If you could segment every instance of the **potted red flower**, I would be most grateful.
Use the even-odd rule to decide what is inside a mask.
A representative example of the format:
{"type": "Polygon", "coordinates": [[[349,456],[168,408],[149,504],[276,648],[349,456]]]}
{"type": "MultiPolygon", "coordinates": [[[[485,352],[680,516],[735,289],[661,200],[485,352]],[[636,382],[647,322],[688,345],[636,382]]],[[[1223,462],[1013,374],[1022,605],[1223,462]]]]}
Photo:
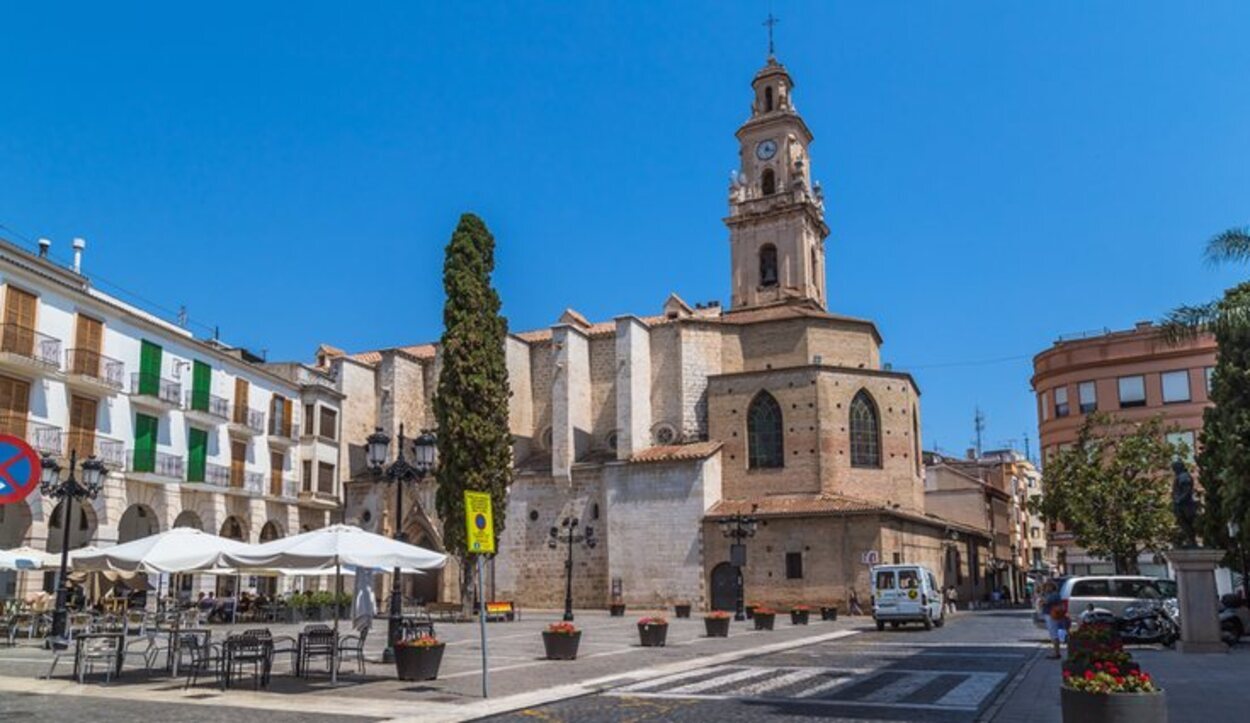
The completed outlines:
{"type": "Polygon", "coordinates": [[[811,608],[803,603],[792,607],[790,611],[791,625],[808,625],[811,608]]]}
{"type": "Polygon", "coordinates": [[[730,613],[723,611],[711,611],[704,616],[706,635],[708,637],[728,637],[731,617],[730,613]]]}
{"type": "Polygon", "coordinates": [[[754,622],[756,630],[774,630],[776,611],[770,608],[759,606],[754,607],[754,622]]]}
{"type": "Polygon", "coordinates": [[[678,619],[688,619],[691,614],[691,603],[687,602],[678,602],[674,604],[675,610],[675,614],[678,619]]]}
{"type": "Polygon", "coordinates": [[[610,604],[610,617],[623,617],[625,613],[625,605],[623,601],[613,600],[610,604]]]}
{"type": "Polygon", "coordinates": [[[547,660],[575,660],[579,646],[581,633],[571,622],[557,622],[549,625],[547,629],[542,634],[547,660]]]}
{"type": "Polygon", "coordinates": [[[668,626],[667,620],[662,617],[643,617],[637,622],[641,645],[645,647],[661,647],[665,645],[668,626]]]}
{"type": "Polygon", "coordinates": [[[836,621],[838,613],[837,607],[832,605],[827,606],[822,606],[820,609],[822,621],[836,621]]]}
{"type": "Polygon", "coordinates": [[[1134,723],[1167,723],[1167,707],[1164,692],[1154,684],[1149,674],[1136,670],[1123,671],[1115,664],[1097,663],[1095,668],[1086,670],[1081,676],[1065,670],[1061,694],[1062,715],[1065,723],[1088,723],[1130,721],[1134,723]]]}
{"type": "Polygon", "coordinates": [[[395,645],[394,654],[398,678],[405,681],[436,680],[446,645],[432,636],[424,635],[418,637],[400,641],[395,645]]]}

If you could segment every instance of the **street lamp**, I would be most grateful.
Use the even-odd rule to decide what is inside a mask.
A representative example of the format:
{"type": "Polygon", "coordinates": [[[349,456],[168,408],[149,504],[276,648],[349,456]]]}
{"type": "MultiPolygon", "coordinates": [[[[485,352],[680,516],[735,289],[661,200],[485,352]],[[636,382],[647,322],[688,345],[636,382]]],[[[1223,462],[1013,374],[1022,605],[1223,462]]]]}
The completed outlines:
{"type": "MultiPolygon", "coordinates": [[[[719,520],[718,525],[723,536],[734,541],[730,546],[730,563],[737,573],[736,582],[735,620],[741,621],[745,619],[744,608],[744,577],[742,568],[746,565],[746,549],[745,540],[754,536],[757,530],[758,520],[752,516],[746,516],[738,513],[730,517],[719,520]]],[[[753,504],[750,512],[754,513],[758,506],[753,504]]]]}
{"type": "Polygon", "coordinates": [[[567,557],[565,562],[566,584],[565,607],[563,621],[574,621],[572,592],[573,551],[574,543],[583,542],[587,548],[593,549],[598,544],[593,527],[583,526],[584,533],[576,533],[580,523],[576,517],[565,517],[559,527],[551,526],[548,543],[549,549],[555,549],[561,544],[567,545],[567,557]]]}
{"type": "MultiPolygon", "coordinates": [[[[396,461],[384,468],[388,455],[390,439],[379,426],[366,440],[367,461],[378,482],[395,485],[396,493],[395,512],[393,516],[395,531],[394,538],[402,542],[405,538],[402,527],[403,519],[403,486],[406,482],[423,480],[434,468],[436,463],[437,439],[433,433],[426,429],[413,443],[415,460],[410,464],[405,457],[405,441],[404,428],[401,423],[396,461]]],[[[383,663],[394,662],[394,649],[400,638],[402,623],[401,569],[397,567],[393,569],[392,586],[388,616],[388,629],[387,644],[383,652],[383,663]]]]}
{"type": "Polygon", "coordinates": [[[61,480],[62,467],[50,456],[45,456],[41,461],[42,471],[40,483],[41,491],[45,496],[62,501],[64,511],[62,517],[62,545],[59,578],[56,594],[56,601],[51,634],[53,639],[65,639],[68,616],[68,599],[69,583],[67,571],[72,511],[83,499],[94,500],[102,489],[107,470],[102,462],[92,455],[81,464],[82,482],[75,477],[74,470],[78,466],[76,450],[72,450],[68,467],[68,479],[61,480]]]}
{"type": "Polygon", "coordinates": [[[1245,548],[1240,536],[1241,530],[1239,523],[1235,520],[1228,520],[1227,527],[1230,539],[1236,546],[1241,563],[1243,598],[1250,604],[1250,575],[1248,575],[1248,568],[1245,548]]]}

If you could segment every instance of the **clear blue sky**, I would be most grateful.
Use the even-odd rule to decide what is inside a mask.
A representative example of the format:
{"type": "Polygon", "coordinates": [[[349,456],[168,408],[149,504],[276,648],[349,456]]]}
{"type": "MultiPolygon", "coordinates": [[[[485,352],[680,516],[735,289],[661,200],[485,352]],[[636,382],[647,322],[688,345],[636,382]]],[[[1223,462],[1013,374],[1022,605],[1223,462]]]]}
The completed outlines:
{"type": "MultiPolygon", "coordinates": [[[[103,288],[174,309],[185,303],[198,334],[218,324],[224,339],[282,358],[308,358],[319,341],[357,350],[434,339],[441,329],[441,251],[461,211],[483,215],[498,239],[497,280],[513,330],[548,326],[567,305],[597,320],[621,313],[655,313],[670,290],[693,302],[728,297],[726,180],[737,159],[733,132],[748,113],[750,77],[765,60],[764,2],[709,1],[679,3],[227,3],[169,8],[149,3],[9,4],[0,17],[0,223],[9,238],[49,236],[63,259],[75,234],[88,238],[85,268],[103,288]]],[[[1060,334],[1154,318],[1180,302],[1211,298],[1242,275],[1202,265],[1201,246],[1214,231],[1250,222],[1250,3],[1230,2],[776,2],[778,55],[796,77],[796,104],[814,132],[813,170],[828,192],[831,309],[876,319],[886,340],[885,359],[913,371],[921,387],[925,443],[959,451],[970,442],[975,404],[988,415],[987,445],[1037,434],[1028,360],[1060,334]]]]}

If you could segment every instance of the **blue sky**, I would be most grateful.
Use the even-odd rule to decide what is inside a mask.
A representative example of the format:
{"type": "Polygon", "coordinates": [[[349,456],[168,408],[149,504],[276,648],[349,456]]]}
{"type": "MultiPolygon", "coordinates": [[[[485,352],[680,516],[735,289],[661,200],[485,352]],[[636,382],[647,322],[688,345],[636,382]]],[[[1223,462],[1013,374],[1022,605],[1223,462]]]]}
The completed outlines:
{"type": "MultiPolygon", "coordinates": [[[[499,241],[496,280],[513,330],[547,326],[569,305],[596,320],[622,313],[655,313],[670,290],[692,302],[728,298],[726,182],[737,155],[733,132],[748,114],[750,78],[766,58],[763,2],[396,3],[242,3],[165,7],[154,4],[9,4],[0,14],[0,233],[17,241],[48,235],[63,259],[74,235],[88,238],[84,268],[102,288],[172,312],[185,303],[197,334],[219,325],[224,339],[282,358],[307,358],[322,340],[354,350],[434,339],[441,329],[441,252],[462,210],[482,214],[499,241]]],[[[987,414],[986,445],[1037,437],[1029,359],[1064,332],[1128,326],[1183,302],[1211,298],[1243,276],[1240,269],[1209,269],[1199,257],[1205,238],[1227,226],[1250,223],[1250,44],[1245,43],[1250,7],[1246,2],[776,2],[778,55],[796,77],[796,105],[816,135],[811,161],[828,199],[831,310],[875,319],[886,340],[883,358],[914,373],[921,387],[925,445],[960,451],[971,441],[974,406],[987,414]]]]}

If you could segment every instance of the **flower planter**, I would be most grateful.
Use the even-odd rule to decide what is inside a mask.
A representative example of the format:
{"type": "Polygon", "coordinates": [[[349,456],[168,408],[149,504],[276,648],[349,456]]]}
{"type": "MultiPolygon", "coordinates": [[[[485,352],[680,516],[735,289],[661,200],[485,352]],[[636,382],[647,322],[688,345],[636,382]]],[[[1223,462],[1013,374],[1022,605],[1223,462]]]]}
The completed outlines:
{"type": "Polygon", "coordinates": [[[1063,721],[1067,723],[1166,723],[1168,719],[1165,693],[1161,691],[1152,693],[1111,693],[1107,694],[1091,693],[1072,689],[1066,686],[1061,686],[1061,702],[1063,721]]]}
{"type": "Polygon", "coordinates": [[[774,629],[775,617],[775,613],[756,613],[753,618],[756,630],[768,630],[770,631],[774,629]]]}
{"type": "MultiPolygon", "coordinates": [[[[1075,677],[1083,676],[1087,670],[1097,670],[1092,662],[1076,661],[1069,659],[1062,662],[1061,669],[1075,677]]],[[[1141,668],[1139,663],[1131,661],[1116,664],[1120,672],[1125,675],[1135,671],[1140,672],[1141,668]]]]}
{"type": "Polygon", "coordinates": [[[689,618],[691,614],[691,606],[688,602],[684,604],[679,604],[675,605],[675,614],[677,618],[689,618]]]}
{"type": "Polygon", "coordinates": [[[640,642],[643,647],[661,647],[665,646],[668,624],[642,623],[638,623],[638,629],[640,636],[640,642]]]}
{"type": "Polygon", "coordinates": [[[405,681],[420,681],[433,680],[437,677],[446,644],[440,643],[432,646],[397,646],[394,652],[398,678],[405,681]]]}
{"type": "Polygon", "coordinates": [[[542,634],[547,660],[575,660],[580,642],[581,630],[570,634],[545,631],[542,634]]]}
{"type": "Polygon", "coordinates": [[[755,605],[748,605],[744,606],[745,619],[753,619],[755,605]]]}
{"type": "Polygon", "coordinates": [[[792,610],[790,613],[791,625],[807,625],[809,622],[810,611],[804,610],[792,610]]]}
{"type": "Polygon", "coordinates": [[[610,606],[610,616],[615,617],[623,617],[625,613],[625,603],[612,603],[610,606]]]}
{"type": "Polygon", "coordinates": [[[730,622],[730,618],[727,617],[723,618],[705,618],[706,637],[728,637],[730,622]]]}
{"type": "Polygon", "coordinates": [[[821,619],[825,621],[836,621],[837,619],[838,612],[836,607],[821,607],[821,619]]]}

